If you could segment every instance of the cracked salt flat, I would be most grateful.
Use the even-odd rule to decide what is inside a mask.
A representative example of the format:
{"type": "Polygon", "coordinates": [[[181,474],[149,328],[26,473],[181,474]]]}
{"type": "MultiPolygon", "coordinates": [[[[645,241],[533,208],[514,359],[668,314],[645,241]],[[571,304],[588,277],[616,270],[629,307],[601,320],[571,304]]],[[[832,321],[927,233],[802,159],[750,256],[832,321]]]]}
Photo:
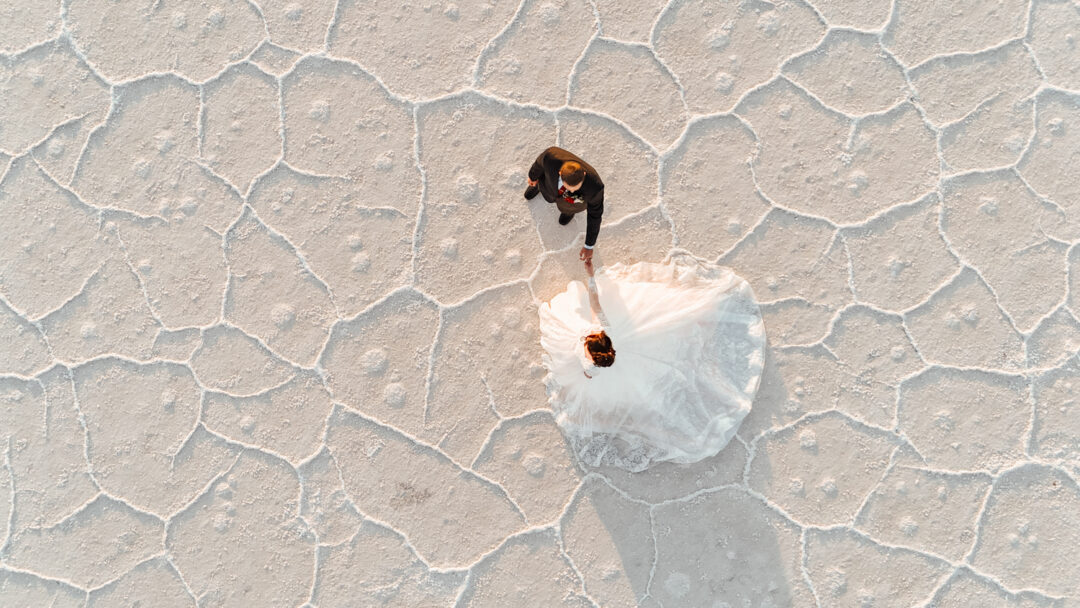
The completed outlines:
{"type": "Polygon", "coordinates": [[[1080,6],[1075,0],[787,0],[772,2],[553,0],[428,2],[19,0],[0,10],[0,299],[0,604],[7,606],[679,606],[1070,606],[1080,604],[1080,419],[1079,218],[1080,6]],[[608,186],[598,263],[658,261],[678,249],[731,266],[756,290],[770,340],[762,388],[736,438],[719,455],[689,466],[661,465],[642,473],[585,468],[574,459],[546,406],[535,308],[581,276],[582,217],[563,229],[545,204],[521,200],[525,170],[538,151],[553,143],[576,151],[597,167],[608,186]]]}

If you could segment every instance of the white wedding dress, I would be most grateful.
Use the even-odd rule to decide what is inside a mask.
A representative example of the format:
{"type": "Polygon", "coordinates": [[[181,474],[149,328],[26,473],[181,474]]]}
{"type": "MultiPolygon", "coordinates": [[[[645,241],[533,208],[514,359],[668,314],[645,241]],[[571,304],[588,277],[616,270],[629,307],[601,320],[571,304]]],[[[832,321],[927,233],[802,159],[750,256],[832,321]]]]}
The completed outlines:
{"type": "Polygon", "coordinates": [[[728,269],[683,254],[664,264],[639,262],[629,267],[619,263],[595,271],[594,285],[601,311],[594,318],[588,288],[577,280],[539,309],[548,399],[558,422],[584,464],[640,471],[655,462],[692,463],[716,454],[728,443],[750,408],[762,374],[765,338],[760,312],[749,284],[728,269]],[[584,336],[602,329],[609,335],[616,353],[613,366],[597,368],[584,349],[584,336]]]}

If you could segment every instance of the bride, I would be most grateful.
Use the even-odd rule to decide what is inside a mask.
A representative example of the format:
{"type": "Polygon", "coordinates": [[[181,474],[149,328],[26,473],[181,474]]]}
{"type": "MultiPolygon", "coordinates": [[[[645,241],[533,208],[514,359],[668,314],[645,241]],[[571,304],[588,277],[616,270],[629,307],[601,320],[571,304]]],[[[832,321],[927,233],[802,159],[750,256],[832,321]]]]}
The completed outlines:
{"type": "Polygon", "coordinates": [[[589,288],[577,280],[540,308],[540,330],[549,399],[557,420],[584,464],[615,466],[637,472],[656,462],[692,463],[716,454],[728,443],[749,410],[762,373],[765,336],[760,313],[749,284],[729,270],[680,253],[663,264],[641,262],[628,266],[619,263],[594,271],[588,262],[589,288]]]}

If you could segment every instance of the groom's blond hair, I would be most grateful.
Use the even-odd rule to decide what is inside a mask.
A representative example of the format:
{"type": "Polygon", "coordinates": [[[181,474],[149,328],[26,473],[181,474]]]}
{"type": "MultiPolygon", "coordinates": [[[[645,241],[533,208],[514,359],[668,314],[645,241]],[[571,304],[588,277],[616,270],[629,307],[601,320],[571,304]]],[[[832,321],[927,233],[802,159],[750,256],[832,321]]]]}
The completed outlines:
{"type": "Polygon", "coordinates": [[[581,165],[574,161],[569,161],[564,163],[560,169],[560,175],[564,184],[571,186],[575,186],[580,183],[581,183],[584,177],[584,171],[581,165]]]}

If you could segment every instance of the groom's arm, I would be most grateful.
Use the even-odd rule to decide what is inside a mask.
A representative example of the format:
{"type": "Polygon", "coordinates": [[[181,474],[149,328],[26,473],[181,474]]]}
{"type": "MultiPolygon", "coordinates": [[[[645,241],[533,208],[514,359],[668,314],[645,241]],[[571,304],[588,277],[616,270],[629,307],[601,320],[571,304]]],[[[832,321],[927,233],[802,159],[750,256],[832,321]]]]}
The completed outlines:
{"type": "Polygon", "coordinates": [[[584,247],[591,250],[595,244],[600,228],[602,219],[604,194],[603,188],[600,188],[596,193],[587,200],[587,222],[584,247]]]}
{"type": "Polygon", "coordinates": [[[544,170],[543,165],[546,159],[548,153],[548,149],[545,149],[536,159],[528,171],[528,179],[532,182],[536,182],[543,174],[544,170]]]}

